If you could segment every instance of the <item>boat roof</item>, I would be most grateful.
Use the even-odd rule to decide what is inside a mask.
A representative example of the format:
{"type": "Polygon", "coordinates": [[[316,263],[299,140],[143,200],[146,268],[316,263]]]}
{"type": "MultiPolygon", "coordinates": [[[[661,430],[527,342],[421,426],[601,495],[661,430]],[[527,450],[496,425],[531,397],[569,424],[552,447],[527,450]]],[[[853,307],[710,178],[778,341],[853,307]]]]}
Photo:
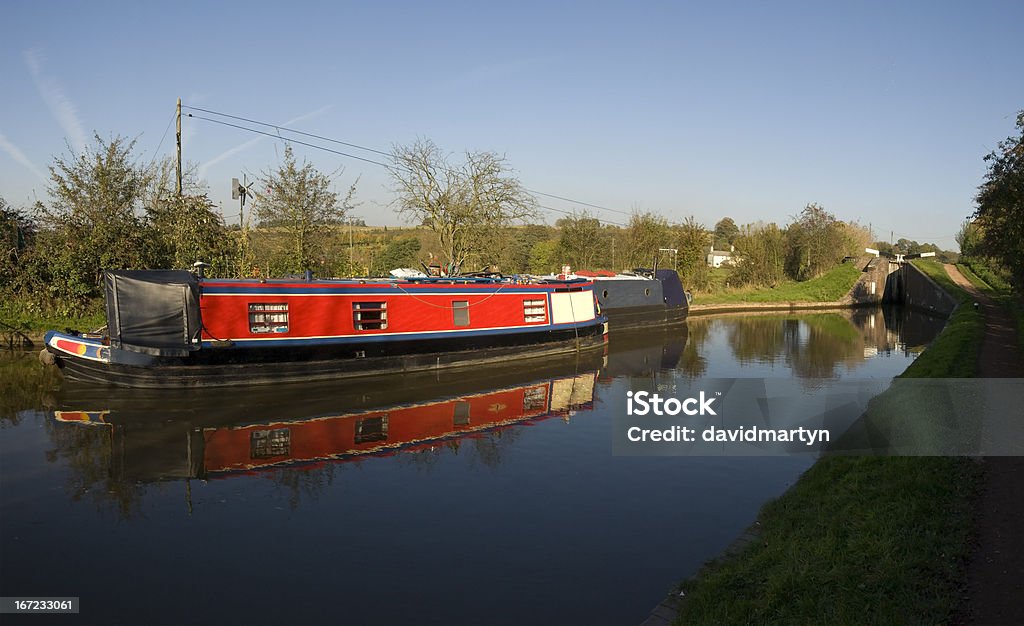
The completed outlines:
{"type": "Polygon", "coordinates": [[[403,278],[383,277],[319,278],[306,279],[300,276],[293,277],[261,279],[255,278],[204,278],[201,282],[209,284],[258,284],[281,285],[308,284],[335,285],[390,284],[479,284],[483,285],[494,284],[574,284],[591,282],[593,279],[585,277],[572,277],[564,279],[521,275],[496,277],[458,276],[434,277],[407,277],[403,278]]]}

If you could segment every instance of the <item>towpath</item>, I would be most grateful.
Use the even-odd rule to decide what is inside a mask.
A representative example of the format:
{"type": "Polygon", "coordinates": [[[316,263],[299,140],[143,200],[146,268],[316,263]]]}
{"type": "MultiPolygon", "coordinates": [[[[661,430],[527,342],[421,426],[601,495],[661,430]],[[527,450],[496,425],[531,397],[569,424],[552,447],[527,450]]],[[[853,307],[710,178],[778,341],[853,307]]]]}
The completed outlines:
{"type": "MultiPolygon", "coordinates": [[[[986,469],[983,490],[978,499],[978,532],[975,545],[968,564],[964,604],[961,615],[965,624],[1024,624],[1024,524],[1024,461],[1023,457],[988,457],[983,460],[986,469]]],[[[952,265],[944,265],[951,279],[970,293],[978,303],[985,322],[985,333],[979,356],[979,376],[991,378],[1024,378],[1024,363],[1021,358],[1014,319],[998,303],[979,291],[952,265]]]]}

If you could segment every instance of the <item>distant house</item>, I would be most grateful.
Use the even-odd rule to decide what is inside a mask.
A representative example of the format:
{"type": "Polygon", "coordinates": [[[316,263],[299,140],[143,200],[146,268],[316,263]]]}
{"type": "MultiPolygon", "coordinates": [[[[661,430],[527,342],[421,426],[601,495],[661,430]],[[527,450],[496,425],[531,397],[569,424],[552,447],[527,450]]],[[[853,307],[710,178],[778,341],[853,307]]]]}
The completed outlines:
{"type": "Polygon", "coordinates": [[[717,268],[725,266],[731,266],[734,262],[733,256],[735,252],[734,246],[730,246],[730,251],[724,251],[714,250],[713,245],[709,249],[709,253],[706,258],[707,265],[713,268],[717,268]]]}

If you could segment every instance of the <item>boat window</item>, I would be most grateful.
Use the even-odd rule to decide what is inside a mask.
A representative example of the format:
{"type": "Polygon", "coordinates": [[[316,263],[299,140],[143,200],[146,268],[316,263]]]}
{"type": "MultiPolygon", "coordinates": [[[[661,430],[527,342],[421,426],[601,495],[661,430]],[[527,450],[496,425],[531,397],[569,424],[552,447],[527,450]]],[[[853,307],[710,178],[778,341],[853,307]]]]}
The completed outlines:
{"type": "Polygon", "coordinates": [[[470,403],[463,401],[461,402],[456,402],[454,406],[453,424],[456,426],[466,426],[470,425],[470,403]]]}
{"type": "Polygon", "coordinates": [[[542,323],[547,321],[546,310],[546,301],[543,299],[528,299],[523,301],[525,323],[542,323]]]}
{"type": "Polygon", "coordinates": [[[537,386],[529,388],[524,392],[523,405],[524,411],[529,412],[547,409],[547,393],[548,389],[546,385],[544,386],[537,386]]]}
{"type": "Polygon", "coordinates": [[[385,414],[377,417],[369,417],[357,420],[354,440],[355,444],[360,444],[387,440],[388,436],[388,415],[385,414]]]}
{"type": "Polygon", "coordinates": [[[267,430],[255,430],[250,433],[250,459],[256,459],[269,458],[279,456],[285,456],[290,454],[290,429],[286,428],[267,430]]]}
{"type": "Polygon", "coordinates": [[[269,333],[287,333],[289,328],[288,303],[251,303],[248,305],[249,311],[249,317],[250,333],[256,334],[269,333]]]}
{"type": "Polygon", "coordinates": [[[470,326],[468,301],[452,301],[453,317],[454,326],[470,326]]]}
{"type": "Polygon", "coordinates": [[[386,329],[388,320],[387,315],[387,302],[381,302],[352,302],[354,330],[379,330],[386,329]]]}

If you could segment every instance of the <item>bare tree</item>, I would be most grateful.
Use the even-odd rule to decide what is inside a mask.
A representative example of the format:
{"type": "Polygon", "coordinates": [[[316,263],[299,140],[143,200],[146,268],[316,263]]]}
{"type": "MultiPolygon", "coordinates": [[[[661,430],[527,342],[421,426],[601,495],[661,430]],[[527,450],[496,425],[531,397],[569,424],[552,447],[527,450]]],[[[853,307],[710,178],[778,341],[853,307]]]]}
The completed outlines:
{"type": "Polygon", "coordinates": [[[438,235],[443,253],[453,268],[461,267],[474,255],[478,255],[495,242],[493,235],[512,223],[536,216],[535,200],[525,190],[506,164],[504,158],[489,152],[467,152],[462,164],[452,164],[434,143],[428,140],[418,140],[409,146],[396,146],[392,153],[393,166],[390,171],[394,182],[398,209],[403,216],[430,228],[438,235]]]}

